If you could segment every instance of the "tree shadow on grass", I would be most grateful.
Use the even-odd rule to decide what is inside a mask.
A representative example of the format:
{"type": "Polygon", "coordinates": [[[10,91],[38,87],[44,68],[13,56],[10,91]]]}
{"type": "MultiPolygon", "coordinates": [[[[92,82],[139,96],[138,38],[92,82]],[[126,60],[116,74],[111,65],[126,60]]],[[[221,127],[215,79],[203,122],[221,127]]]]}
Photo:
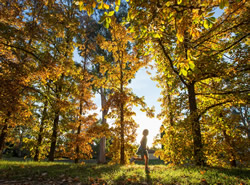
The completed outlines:
{"type": "Polygon", "coordinates": [[[146,173],[146,178],[147,184],[151,185],[152,184],[152,180],[150,175],[150,171],[145,171],[146,173]]]}
{"type": "Polygon", "coordinates": [[[61,163],[52,164],[54,163],[38,163],[40,162],[30,164],[24,162],[23,164],[21,163],[15,164],[11,164],[7,167],[0,169],[0,180],[19,180],[30,179],[30,181],[39,181],[37,182],[46,181],[64,181],[68,182],[73,180],[80,181],[84,183],[89,184],[97,183],[106,184],[104,180],[100,179],[103,173],[112,173],[115,171],[119,170],[120,166],[118,165],[105,165],[89,164],[85,165],[65,163],[59,164],[61,163]]]}
{"type": "Polygon", "coordinates": [[[116,176],[116,178],[111,180],[113,182],[110,184],[121,185],[152,185],[153,183],[151,178],[150,173],[149,171],[144,171],[146,172],[141,173],[142,171],[141,170],[137,171],[134,171],[134,169],[128,169],[127,171],[123,171],[119,176],[116,176]],[[128,175],[129,171],[131,171],[135,172],[134,175],[128,175]]]}
{"type": "Polygon", "coordinates": [[[232,176],[246,180],[250,179],[249,178],[250,170],[249,168],[233,168],[229,169],[231,168],[214,167],[209,167],[208,169],[214,170],[218,171],[218,173],[224,174],[228,176],[232,176]]]}

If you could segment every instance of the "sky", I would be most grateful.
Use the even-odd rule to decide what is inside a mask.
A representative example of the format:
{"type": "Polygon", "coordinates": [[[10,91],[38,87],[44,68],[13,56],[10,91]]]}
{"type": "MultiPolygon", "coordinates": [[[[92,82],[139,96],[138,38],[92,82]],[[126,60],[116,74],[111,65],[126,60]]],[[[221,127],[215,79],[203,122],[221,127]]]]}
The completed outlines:
{"type": "Polygon", "coordinates": [[[150,79],[150,75],[146,73],[146,69],[147,70],[153,75],[155,74],[155,70],[153,70],[142,68],[137,72],[135,80],[134,78],[129,86],[130,87],[131,87],[136,95],[140,97],[143,96],[145,97],[145,101],[149,107],[155,106],[155,118],[150,118],[146,117],[146,113],[139,110],[139,108],[135,107],[134,109],[136,113],[135,120],[139,126],[137,130],[137,144],[139,144],[142,136],[142,133],[144,129],[148,129],[149,130],[148,141],[147,145],[151,148],[153,141],[154,137],[158,134],[160,134],[160,130],[161,122],[160,120],[156,118],[156,115],[160,113],[161,109],[159,100],[160,96],[161,89],[156,87],[157,84],[158,83],[150,79]]]}

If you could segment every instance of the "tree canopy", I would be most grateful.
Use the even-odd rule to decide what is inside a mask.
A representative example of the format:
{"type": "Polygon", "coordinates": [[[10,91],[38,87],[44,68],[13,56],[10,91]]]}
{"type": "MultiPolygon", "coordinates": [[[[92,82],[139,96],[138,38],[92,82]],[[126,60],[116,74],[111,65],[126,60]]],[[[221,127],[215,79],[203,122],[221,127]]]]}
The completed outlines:
{"type": "Polygon", "coordinates": [[[105,142],[107,138],[107,154],[113,163],[127,164],[129,158],[134,155],[136,148],[134,144],[138,125],[132,117],[136,115],[132,106],[138,106],[150,117],[154,117],[154,108],[147,107],[144,97],[138,97],[128,86],[141,68],[149,66],[152,62],[157,73],[153,78],[162,90],[160,99],[162,111],[157,117],[162,120],[161,137],[156,139],[155,144],[162,144],[155,154],[167,163],[176,164],[190,162],[196,165],[227,165],[236,166],[238,161],[244,165],[248,165],[249,159],[249,93],[249,2],[242,0],[208,0],[204,1],[176,0],[161,1],[157,0],[124,1],[84,0],[61,0],[55,1],[45,0],[9,0],[0,2],[0,151],[0,155],[12,144],[20,151],[20,155],[27,153],[37,161],[47,157],[51,161],[60,156],[69,157],[77,163],[82,159],[92,158],[95,154],[92,150],[98,141],[102,141],[102,150],[105,150],[105,142]],[[98,107],[92,102],[98,91],[101,95],[102,107],[102,117],[98,121],[98,115],[94,112],[98,107]],[[76,54],[80,60],[74,61],[76,54]]]}

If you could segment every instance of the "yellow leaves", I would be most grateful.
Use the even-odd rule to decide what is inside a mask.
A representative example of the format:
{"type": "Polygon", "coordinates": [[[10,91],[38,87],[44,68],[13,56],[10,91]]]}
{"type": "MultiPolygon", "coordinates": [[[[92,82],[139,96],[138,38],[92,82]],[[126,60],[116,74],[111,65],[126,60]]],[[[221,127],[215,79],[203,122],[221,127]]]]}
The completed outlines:
{"type": "Polygon", "coordinates": [[[109,5],[105,3],[104,2],[103,6],[105,9],[109,9],[109,5]]]}
{"type": "Polygon", "coordinates": [[[189,67],[192,71],[193,69],[194,71],[195,65],[193,61],[189,61],[189,67]]]}
{"type": "Polygon", "coordinates": [[[79,10],[82,11],[84,7],[83,1],[79,1],[81,2],[77,2],[79,6],[79,10]]]}
{"type": "Polygon", "coordinates": [[[146,116],[150,118],[154,118],[155,107],[154,106],[151,108],[147,108],[146,111],[146,116]]]}
{"type": "Polygon", "coordinates": [[[98,9],[103,9],[103,3],[99,3],[98,5],[98,9]]]}
{"type": "Polygon", "coordinates": [[[119,10],[119,6],[116,6],[115,9],[116,12],[120,11],[119,10]]]}
{"type": "Polygon", "coordinates": [[[209,29],[212,28],[213,24],[215,21],[216,20],[215,17],[208,17],[210,18],[206,18],[203,22],[204,27],[205,29],[209,29]]]}
{"type": "Polygon", "coordinates": [[[113,16],[114,15],[114,11],[110,11],[111,12],[106,13],[108,12],[103,13],[108,16],[113,16]]]}
{"type": "Polygon", "coordinates": [[[187,74],[187,70],[183,68],[181,68],[179,74],[185,76],[186,78],[187,74]]]}
{"type": "Polygon", "coordinates": [[[204,25],[205,29],[209,29],[210,28],[209,24],[210,25],[208,20],[207,19],[204,21],[204,25]]]}
{"type": "Polygon", "coordinates": [[[93,8],[95,8],[97,4],[95,1],[94,1],[92,5],[93,8]]]}
{"type": "Polygon", "coordinates": [[[179,42],[183,42],[184,38],[184,37],[183,33],[179,32],[176,34],[176,36],[179,42]]]}
{"type": "Polygon", "coordinates": [[[103,23],[104,25],[104,27],[108,29],[110,24],[112,20],[111,18],[114,14],[114,11],[109,11],[111,12],[105,12],[101,18],[100,17],[99,23],[103,23]]]}
{"type": "Polygon", "coordinates": [[[92,15],[94,13],[94,9],[96,6],[97,5],[95,1],[91,4],[87,4],[86,6],[83,2],[84,1],[80,1],[79,3],[78,1],[79,9],[80,11],[85,10],[83,11],[87,11],[88,16],[92,15]]]}
{"type": "Polygon", "coordinates": [[[121,0],[116,0],[115,3],[117,6],[120,6],[121,0]]]}
{"type": "Polygon", "coordinates": [[[111,7],[107,4],[102,2],[98,4],[98,9],[107,9],[107,10],[111,7]]]}
{"type": "Polygon", "coordinates": [[[249,46],[250,44],[250,38],[248,36],[245,42],[245,44],[249,46]]]}
{"type": "Polygon", "coordinates": [[[181,4],[182,2],[182,0],[177,0],[177,4],[181,4]]]}
{"type": "Polygon", "coordinates": [[[162,34],[161,36],[159,33],[154,33],[153,36],[155,38],[161,38],[162,34]]]}

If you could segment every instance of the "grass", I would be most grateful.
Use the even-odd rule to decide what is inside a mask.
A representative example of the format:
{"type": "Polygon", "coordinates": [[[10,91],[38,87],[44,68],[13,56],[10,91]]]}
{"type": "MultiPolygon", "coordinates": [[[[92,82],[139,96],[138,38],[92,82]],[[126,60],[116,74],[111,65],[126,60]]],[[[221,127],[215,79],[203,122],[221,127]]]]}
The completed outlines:
{"type": "Polygon", "coordinates": [[[141,184],[168,184],[223,184],[227,185],[232,184],[250,184],[249,174],[250,176],[250,169],[244,169],[210,168],[206,167],[202,168],[196,167],[170,167],[163,165],[161,161],[155,160],[150,161],[150,173],[145,173],[143,165],[139,163],[125,166],[113,165],[107,165],[87,164],[83,165],[79,164],[74,164],[67,162],[44,162],[22,161],[18,161],[0,160],[0,184],[7,181],[12,181],[13,184],[17,182],[25,182],[31,184],[62,184],[63,181],[66,184],[141,184]]]}

